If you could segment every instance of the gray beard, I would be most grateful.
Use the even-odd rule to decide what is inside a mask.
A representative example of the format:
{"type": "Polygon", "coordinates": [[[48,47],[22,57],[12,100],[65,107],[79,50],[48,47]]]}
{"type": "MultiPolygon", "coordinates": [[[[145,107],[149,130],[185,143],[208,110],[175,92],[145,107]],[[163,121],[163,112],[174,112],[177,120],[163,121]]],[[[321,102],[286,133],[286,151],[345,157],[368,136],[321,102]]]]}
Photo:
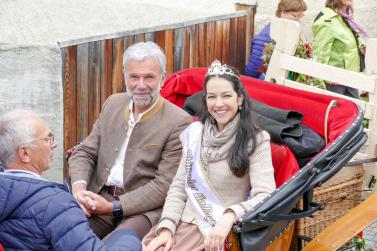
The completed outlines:
{"type": "Polygon", "coordinates": [[[157,99],[159,95],[161,87],[161,81],[158,85],[158,87],[151,92],[148,96],[147,98],[143,99],[136,99],[132,91],[129,91],[129,93],[131,96],[132,100],[134,104],[135,105],[141,108],[144,108],[148,106],[153,104],[157,99]]]}

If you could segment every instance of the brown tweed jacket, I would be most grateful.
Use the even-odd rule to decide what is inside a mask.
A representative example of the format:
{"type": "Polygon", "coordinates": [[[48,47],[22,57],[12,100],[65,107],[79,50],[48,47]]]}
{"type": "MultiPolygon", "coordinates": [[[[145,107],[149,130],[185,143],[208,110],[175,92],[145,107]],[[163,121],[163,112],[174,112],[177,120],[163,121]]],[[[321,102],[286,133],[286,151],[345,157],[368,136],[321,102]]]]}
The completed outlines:
{"type": "MultiPolygon", "coordinates": [[[[192,121],[190,116],[185,112],[161,97],[155,106],[143,116],[141,120],[136,124],[130,137],[125,156],[123,177],[125,194],[120,197],[125,216],[142,213],[146,215],[153,225],[158,222],[168,189],[178,167],[181,156],[181,146],[179,135],[192,121]]],[[[96,193],[100,191],[107,179],[118,155],[119,150],[125,139],[128,128],[128,123],[130,96],[125,93],[111,95],[103,106],[102,111],[94,125],[93,129],[90,134],[77,148],[69,160],[69,172],[72,183],[84,179],[88,184],[87,189],[96,193]]]]}

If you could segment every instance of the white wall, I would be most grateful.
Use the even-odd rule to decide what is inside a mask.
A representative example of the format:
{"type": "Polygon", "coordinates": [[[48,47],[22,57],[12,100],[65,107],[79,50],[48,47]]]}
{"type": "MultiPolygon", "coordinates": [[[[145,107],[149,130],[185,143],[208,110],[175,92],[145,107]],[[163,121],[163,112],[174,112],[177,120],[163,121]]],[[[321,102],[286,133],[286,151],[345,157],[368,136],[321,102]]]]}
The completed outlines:
{"type": "MultiPolygon", "coordinates": [[[[354,0],[354,11],[355,19],[361,23],[367,30],[370,36],[370,37],[377,38],[377,0],[354,0]]],[[[279,0],[258,0],[257,5],[256,22],[255,24],[256,32],[258,32],[263,28],[265,24],[269,22],[274,15],[275,17],[275,11],[277,7],[279,0]]],[[[308,7],[308,9],[305,13],[305,15],[300,22],[302,26],[302,30],[303,36],[307,39],[311,40],[312,38],[311,26],[315,18],[319,12],[321,8],[325,5],[325,0],[305,0],[308,7]]]]}

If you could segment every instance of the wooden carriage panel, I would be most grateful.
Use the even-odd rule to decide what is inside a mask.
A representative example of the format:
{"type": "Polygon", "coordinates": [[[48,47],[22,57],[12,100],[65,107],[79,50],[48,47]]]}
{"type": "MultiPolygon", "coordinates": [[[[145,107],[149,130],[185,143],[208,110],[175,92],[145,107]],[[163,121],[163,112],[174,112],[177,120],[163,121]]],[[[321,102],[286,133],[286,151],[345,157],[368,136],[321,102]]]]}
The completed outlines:
{"type": "Polygon", "coordinates": [[[113,42],[113,54],[112,79],[112,93],[116,93],[121,92],[123,91],[124,81],[124,79],[122,71],[123,67],[122,65],[123,53],[125,49],[124,42],[124,38],[115,38],[113,42]]]}
{"type": "Polygon", "coordinates": [[[100,42],[90,42],[89,45],[89,57],[88,61],[89,67],[89,71],[88,94],[88,132],[90,132],[100,111],[101,105],[101,87],[100,89],[101,81],[100,74],[101,52],[101,46],[100,42]]]}
{"type": "Polygon", "coordinates": [[[89,51],[89,47],[87,42],[86,44],[82,44],[77,46],[77,85],[76,108],[77,114],[76,121],[76,141],[79,142],[83,140],[88,134],[88,126],[89,128],[88,121],[88,107],[89,101],[88,103],[89,97],[88,93],[89,79],[89,69],[88,65],[89,51]]]}
{"type": "Polygon", "coordinates": [[[238,23],[239,19],[232,19],[230,20],[229,39],[229,46],[228,50],[229,54],[228,55],[229,65],[236,66],[237,64],[237,46],[233,46],[238,44],[238,38],[237,34],[238,28],[238,23]]]}
{"type": "Polygon", "coordinates": [[[101,41],[101,47],[100,68],[100,78],[101,82],[100,87],[101,103],[101,107],[108,97],[111,95],[112,91],[112,68],[113,56],[112,54],[113,40],[109,39],[107,40],[101,41]]]}
{"type": "MultiPolygon", "coordinates": [[[[76,46],[70,46],[64,49],[64,61],[63,68],[64,78],[63,80],[65,84],[64,89],[64,124],[63,128],[64,132],[64,153],[68,150],[70,146],[72,146],[76,144],[76,96],[77,90],[76,67],[76,52],[77,54],[76,46]]],[[[68,174],[66,169],[64,169],[64,174],[65,178],[68,174]]]]}

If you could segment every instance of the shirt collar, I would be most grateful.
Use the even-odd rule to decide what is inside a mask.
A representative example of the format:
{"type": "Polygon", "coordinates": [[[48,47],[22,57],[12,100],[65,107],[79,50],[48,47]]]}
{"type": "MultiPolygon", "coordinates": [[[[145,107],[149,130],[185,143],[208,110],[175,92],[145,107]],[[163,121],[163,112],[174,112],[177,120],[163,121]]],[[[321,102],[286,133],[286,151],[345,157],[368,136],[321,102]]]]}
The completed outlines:
{"type": "Polygon", "coordinates": [[[40,175],[31,171],[24,170],[14,169],[5,169],[4,172],[7,173],[22,173],[29,174],[35,177],[35,178],[42,179],[43,179],[40,175]]]}

